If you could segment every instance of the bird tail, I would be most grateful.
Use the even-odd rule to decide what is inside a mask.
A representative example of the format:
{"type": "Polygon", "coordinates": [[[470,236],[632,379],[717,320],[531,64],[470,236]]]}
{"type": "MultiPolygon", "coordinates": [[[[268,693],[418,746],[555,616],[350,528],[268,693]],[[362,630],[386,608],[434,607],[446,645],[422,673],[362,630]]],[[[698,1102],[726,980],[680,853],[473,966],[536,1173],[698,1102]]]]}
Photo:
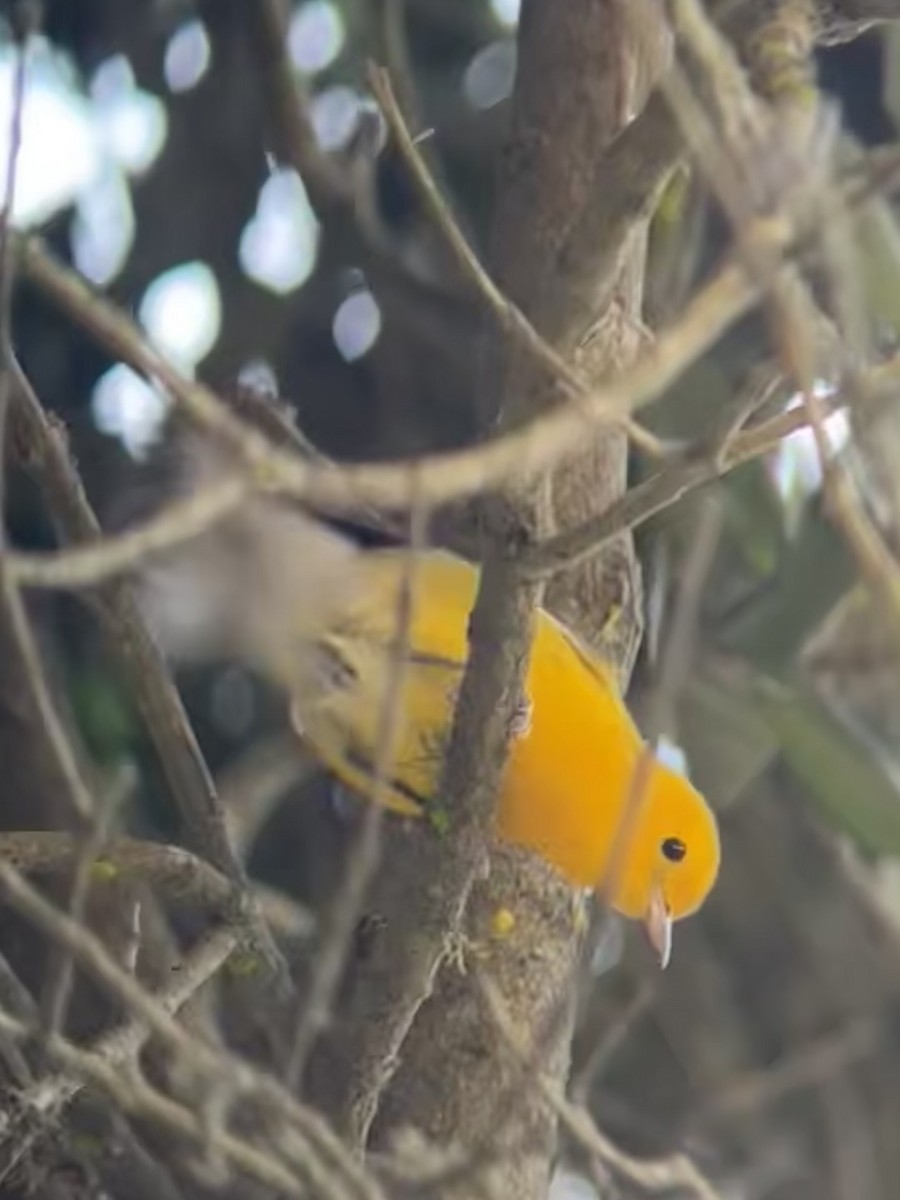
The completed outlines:
{"type": "MultiPolygon", "coordinates": [[[[276,497],[250,497],[239,510],[205,533],[149,563],[139,583],[139,599],[146,618],[161,648],[175,660],[190,661],[235,656],[273,681],[294,690],[314,666],[310,661],[318,638],[337,621],[342,608],[360,585],[361,552],[349,538],[296,506],[276,497]]],[[[199,492],[235,469],[235,464],[221,448],[194,434],[180,438],[175,487],[183,495],[199,492]]]]}

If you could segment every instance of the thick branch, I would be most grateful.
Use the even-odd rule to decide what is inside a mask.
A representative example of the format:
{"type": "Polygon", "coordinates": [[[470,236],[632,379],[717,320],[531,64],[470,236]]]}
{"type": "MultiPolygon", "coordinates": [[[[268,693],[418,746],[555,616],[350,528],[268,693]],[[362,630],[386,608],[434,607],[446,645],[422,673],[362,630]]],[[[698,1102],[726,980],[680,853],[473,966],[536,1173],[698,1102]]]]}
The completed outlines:
{"type": "MultiPolygon", "coordinates": [[[[386,924],[357,975],[339,1048],[350,1063],[349,1081],[333,1102],[349,1132],[362,1141],[378,1108],[377,1140],[399,1126],[413,1124],[438,1143],[477,1147],[502,1110],[507,1115],[492,1163],[477,1162],[440,1194],[543,1195],[553,1147],[553,1121],[541,1106],[522,1099],[473,981],[446,962],[464,929],[478,940],[490,967],[521,1020],[544,1034],[542,1067],[558,1079],[566,1071],[570,1015],[566,1000],[577,949],[569,891],[544,865],[506,848],[492,853],[489,882],[480,881],[491,837],[493,805],[528,657],[532,609],[540,588],[521,579],[514,553],[549,527],[544,486],[519,482],[485,509],[489,536],[480,591],[470,626],[471,658],[463,681],[442,789],[442,806],[453,818],[451,832],[438,847],[427,835],[404,860],[404,882],[385,905],[386,924]],[[491,915],[501,905],[513,910],[518,925],[509,941],[485,944],[491,915]],[[465,1062],[466,1069],[446,1071],[447,1062],[465,1062]]],[[[570,347],[596,312],[586,312],[583,296],[568,294],[558,252],[566,231],[596,199],[591,186],[596,151],[611,140],[623,118],[624,69],[629,51],[615,5],[604,0],[580,0],[561,7],[552,0],[532,0],[522,8],[513,129],[502,172],[491,273],[501,290],[556,351],[570,347]]],[[[489,338],[479,380],[485,427],[518,428],[556,403],[545,372],[522,342],[512,348],[504,336],[489,338]]],[[[579,440],[584,440],[583,409],[574,405],[556,413],[580,424],[579,440]]],[[[618,470],[596,489],[619,485],[618,470]]],[[[425,489],[434,479],[428,470],[421,472],[425,489]]]]}

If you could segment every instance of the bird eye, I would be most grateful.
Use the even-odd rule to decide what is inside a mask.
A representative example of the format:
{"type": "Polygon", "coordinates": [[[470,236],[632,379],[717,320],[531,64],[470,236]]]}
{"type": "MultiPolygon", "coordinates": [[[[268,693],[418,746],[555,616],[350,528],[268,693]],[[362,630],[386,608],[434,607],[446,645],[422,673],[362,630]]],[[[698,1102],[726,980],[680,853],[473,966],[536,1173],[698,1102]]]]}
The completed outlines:
{"type": "Polygon", "coordinates": [[[662,842],[661,849],[665,858],[674,863],[682,861],[686,854],[687,848],[684,842],[680,839],[676,837],[669,837],[662,842]]]}

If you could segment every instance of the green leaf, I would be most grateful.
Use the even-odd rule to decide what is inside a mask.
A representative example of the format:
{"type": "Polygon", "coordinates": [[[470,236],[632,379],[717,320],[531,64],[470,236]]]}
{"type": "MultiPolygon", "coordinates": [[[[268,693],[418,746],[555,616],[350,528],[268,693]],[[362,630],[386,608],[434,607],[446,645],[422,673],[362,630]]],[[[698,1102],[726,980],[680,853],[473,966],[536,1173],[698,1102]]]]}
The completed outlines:
{"type": "Polygon", "coordinates": [[[709,664],[695,671],[685,691],[684,703],[680,708],[679,735],[687,756],[692,780],[717,809],[727,807],[769,766],[778,750],[778,744],[767,723],[761,718],[754,697],[748,694],[745,683],[729,679],[724,672],[716,673],[709,664]]]}
{"type": "Polygon", "coordinates": [[[752,685],[761,714],[777,739],[789,767],[803,783],[831,826],[852,839],[860,849],[874,855],[900,855],[900,788],[886,764],[839,720],[798,673],[786,684],[764,676],[757,676],[752,685]]]}
{"type": "Polygon", "coordinates": [[[127,696],[110,676],[97,671],[83,671],[73,679],[72,692],[74,711],[85,742],[95,756],[102,761],[115,760],[128,753],[136,741],[138,726],[133,708],[127,696]]]}
{"type": "Polygon", "coordinates": [[[855,580],[855,568],[842,537],[822,514],[820,503],[809,507],[792,543],[785,551],[770,583],[723,622],[714,635],[718,645],[764,668],[769,675],[781,676],[790,666],[813,630],[817,628],[855,580]]]}

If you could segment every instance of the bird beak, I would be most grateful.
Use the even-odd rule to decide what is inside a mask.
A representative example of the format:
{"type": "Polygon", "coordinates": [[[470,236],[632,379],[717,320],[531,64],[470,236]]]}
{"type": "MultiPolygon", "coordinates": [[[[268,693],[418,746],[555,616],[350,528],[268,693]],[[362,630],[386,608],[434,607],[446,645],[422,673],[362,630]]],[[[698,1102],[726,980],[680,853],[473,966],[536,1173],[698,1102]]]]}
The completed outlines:
{"type": "Polygon", "coordinates": [[[665,969],[671,956],[672,940],[672,921],[671,914],[660,887],[655,885],[652,893],[650,903],[645,918],[645,927],[650,942],[659,960],[661,969],[665,969]]]}

